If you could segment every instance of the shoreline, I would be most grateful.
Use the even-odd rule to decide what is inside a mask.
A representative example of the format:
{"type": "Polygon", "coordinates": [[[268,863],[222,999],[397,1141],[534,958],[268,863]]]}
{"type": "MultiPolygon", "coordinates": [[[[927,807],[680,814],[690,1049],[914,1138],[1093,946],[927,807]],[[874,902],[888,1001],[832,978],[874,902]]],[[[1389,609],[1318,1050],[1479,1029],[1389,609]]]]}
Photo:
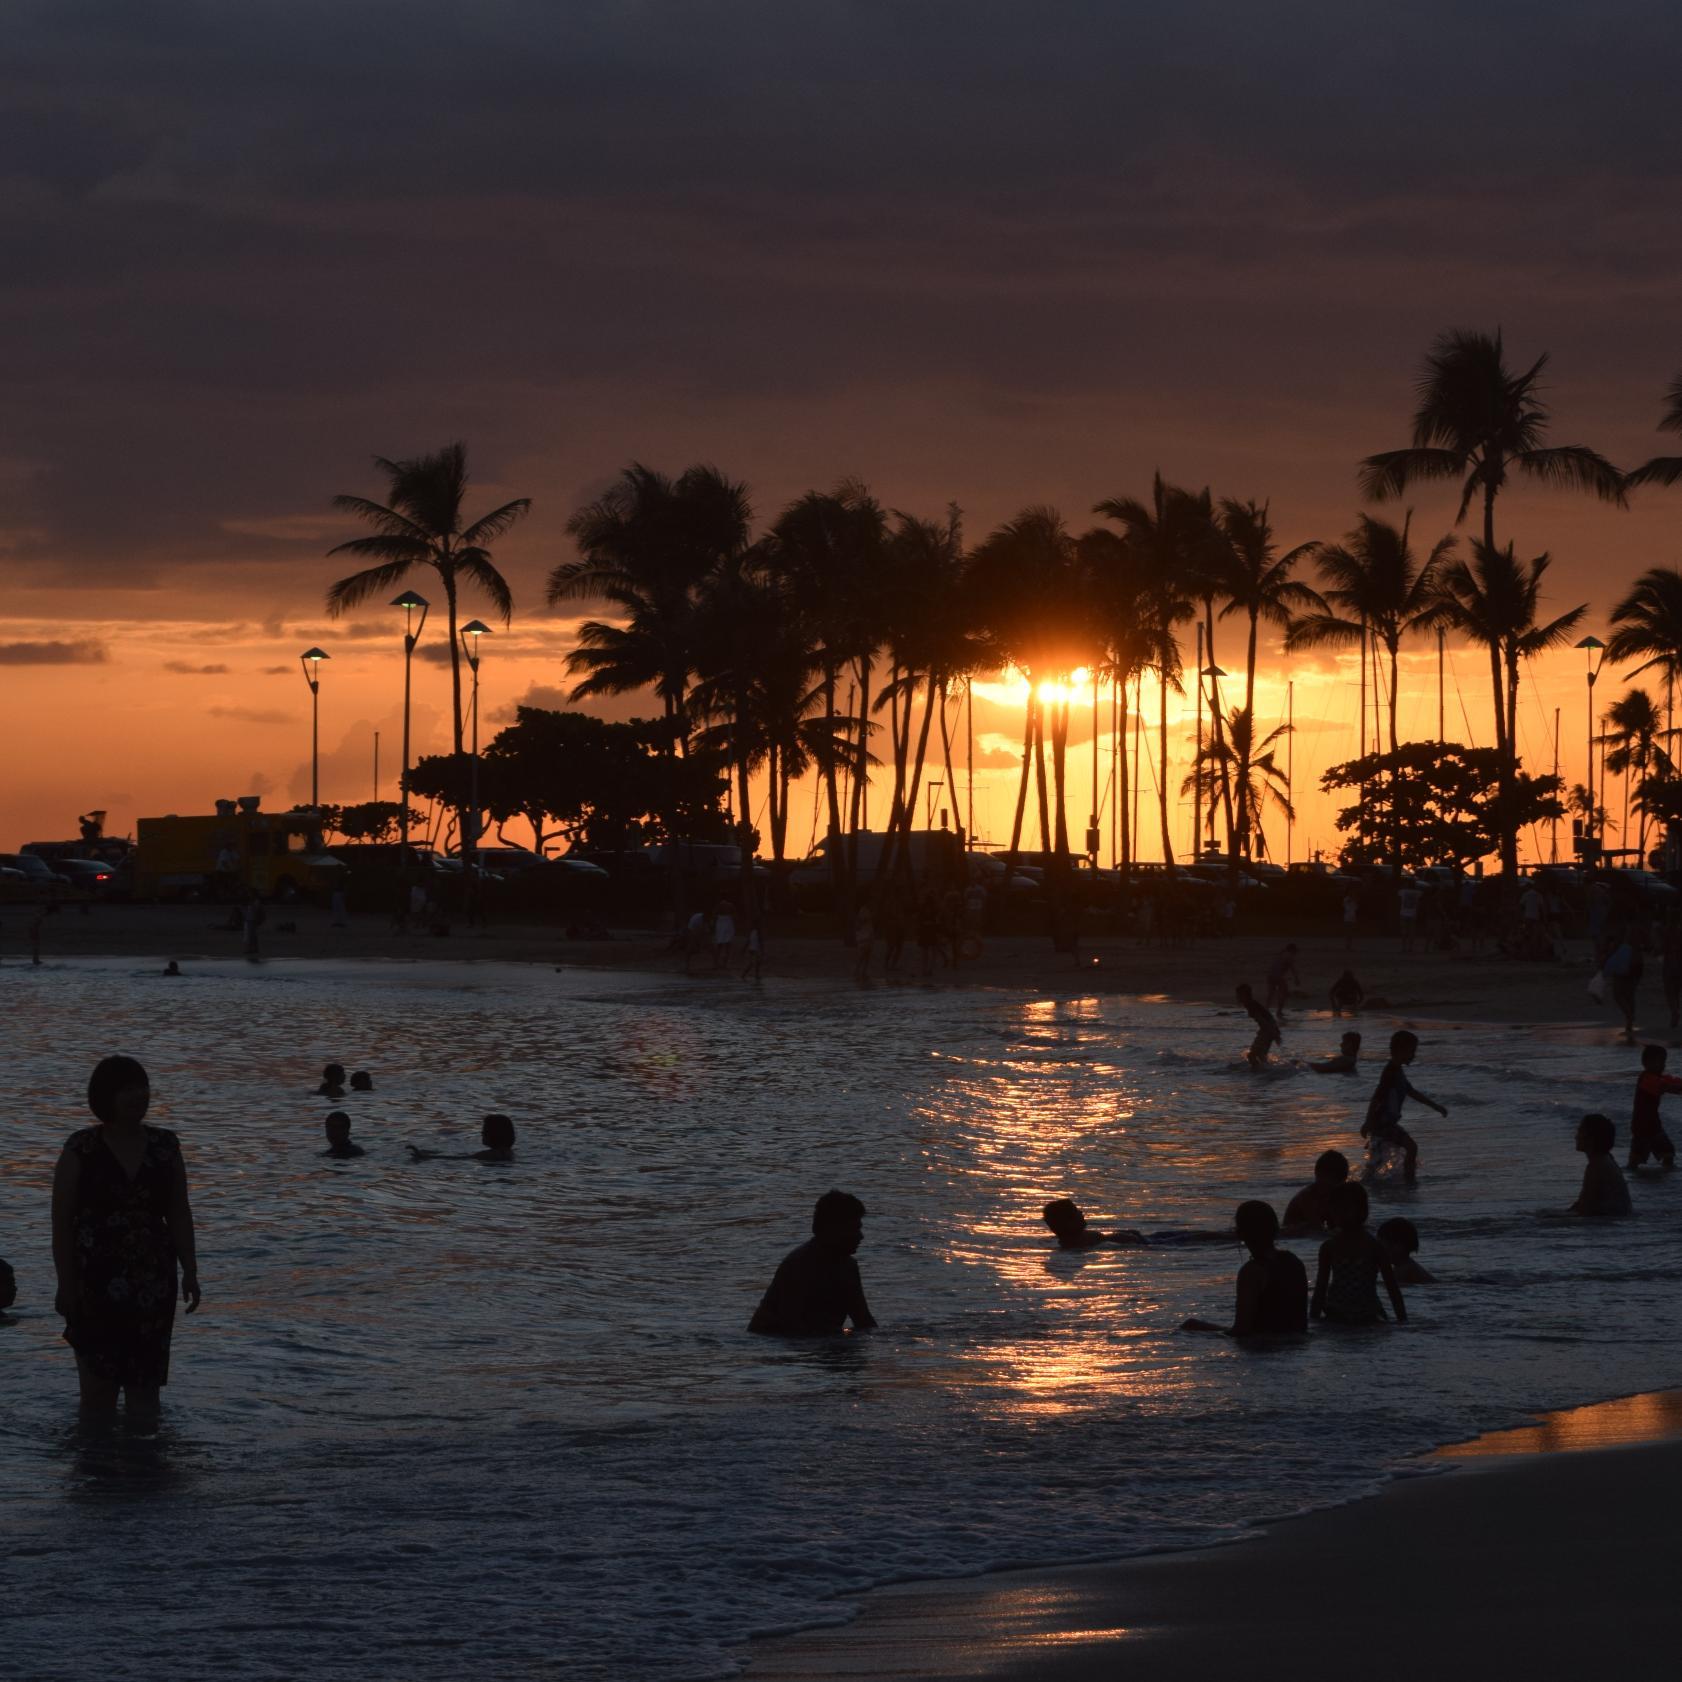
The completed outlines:
{"type": "Polygon", "coordinates": [[[983,1675],[1011,1682],[1096,1682],[1126,1670],[1152,1682],[1196,1682],[1237,1669],[1264,1678],[1295,1676],[1343,1651],[1365,1676],[1389,1679],[1527,1674],[1544,1681],[1613,1672],[1638,1682],[1674,1675],[1669,1546],[1682,1485],[1682,1391],[1658,1391],[1539,1413],[1526,1425],[1487,1432],[1394,1467],[1378,1490],[1264,1523],[1245,1534],[1196,1548],[873,1588],[845,1621],[753,1638],[743,1668],[747,1682],[836,1682],[888,1678],[954,1682],[983,1675]]]}
{"type": "MultiPolygon", "coordinates": [[[[1492,953],[1403,953],[1393,937],[1369,937],[1347,954],[1340,934],[1298,937],[1301,989],[1294,993],[1284,1018],[1286,1056],[1324,1054],[1329,984],[1347,964],[1356,970],[1371,997],[1363,1013],[1371,1020],[1560,1026],[1610,1044],[1617,1030],[1611,1011],[1587,998],[1588,962],[1560,964],[1506,959],[1492,953]],[[1297,1040],[1291,1029],[1307,1020],[1315,1025],[1312,1043],[1297,1040]]],[[[879,953],[869,986],[936,990],[981,986],[1048,997],[1122,996],[1233,1008],[1233,986],[1246,977],[1259,987],[1284,940],[1274,935],[1236,935],[1178,947],[1143,946],[1125,937],[1086,940],[1078,956],[1055,953],[1044,935],[989,936],[979,959],[923,979],[912,949],[898,977],[883,978],[879,953]]],[[[515,923],[441,937],[397,933],[384,916],[353,916],[349,929],[333,930],[325,912],[305,906],[273,913],[261,933],[263,959],[372,960],[461,963],[502,962],[571,970],[652,974],[699,986],[752,988],[740,975],[740,956],[728,970],[687,975],[664,934],[628,930],[607,941],[569,941],[551,925],[515,923]]],[[[65,958],[122,958],[192,964],[242,959],[242,938],[213,907],[116,904],[61,910],[43,925],[43,965],[65,958]]],[[[832,937],[804,934],[770,939],[763,982],[797,980],[853,990],[855,953],[832,937]]],[[[0,973],[28,968],[29,906],[0,906],[0,973]]],[[[1637,1031],[1667,1039],[1671,1034],[1655,976],[1641,992],[1637,1031]]]]}

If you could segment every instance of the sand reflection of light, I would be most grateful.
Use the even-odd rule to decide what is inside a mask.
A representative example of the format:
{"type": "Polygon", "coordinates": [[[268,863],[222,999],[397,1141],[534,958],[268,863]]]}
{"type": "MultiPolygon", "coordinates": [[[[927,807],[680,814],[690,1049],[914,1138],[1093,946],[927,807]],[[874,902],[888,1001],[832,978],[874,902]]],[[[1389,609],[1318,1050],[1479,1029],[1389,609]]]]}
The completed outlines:
{"type": "Polygon", "coordinates": [[[1549,1413],[1530,1425],[1485,1434],[1470,1441],[1443,1447],[1433,1457],[1464,1458],[1541,1454],[1625,1446],[1655,1442],[1682,1436],[1682,1392],[1657,1392],[1620,1398],[1607,1402],[1549,1413]]]}

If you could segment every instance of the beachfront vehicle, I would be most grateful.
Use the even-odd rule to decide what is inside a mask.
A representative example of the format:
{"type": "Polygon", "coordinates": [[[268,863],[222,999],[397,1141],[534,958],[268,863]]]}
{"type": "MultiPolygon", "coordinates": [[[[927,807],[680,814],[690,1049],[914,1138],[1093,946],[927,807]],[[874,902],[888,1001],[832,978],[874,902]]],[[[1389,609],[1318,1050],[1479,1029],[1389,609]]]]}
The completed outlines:
{"type": "Polygon", "coordinates": [[[345,880],[345,863],[326,852],[319,814],[309,810],[270,814],[262,812],[257,795],[217,801],[214,815],[147,817],[138,820],[134,891],[139,897],[162,899],[242,899],[252,891],[285,903],[304,898],[324,900],[345,880]]]}
{"type": "Polygon", "coordinates": [[[82,859],[61,859],[52,866],[54,873],[70,887],[71,891],[80,897],[97,898],[109,897],[116,887],[116,873],[113,867],[98,861],[82,859]]]}
{"type": "Polygon", "coordinates": [[[57,899],[67,897],[71,891],[68,883],[58,876],[45,861],[29,853],[0,854],[0,864],[19,873],[24,881],[25,897],[43,899],[57,899]]]}
{"type": "Polygon", "coordinates": [[[483,867],[506,879],[511,879],[532,868],[544,865],[547,861],[546,856],[528,849],[506,846],[480,847],[476,851],[476,857],[483,867]]]}
{"type": "MultiPolygon", "coordinates": [[[[904,850],[899,857],[909,865],[910,878],[919,884],[934,881],[943,884],[962,880],[964,855],[958,834],[950,829],[911,829],[904,837],[904,850]]],[[[791,889],[803,903],[823,901],[833,887],[832,865],[828,853],[828,835],[819,835],[809,855],[790,869],[787,880],[791,889]]],[[[843,860],[856,858],[858,885],[874,885],[886,851],[887,832],[862,830],[839,837],[843,860]],[[856,839],[856,853],[851,850],[856,839]]]]}

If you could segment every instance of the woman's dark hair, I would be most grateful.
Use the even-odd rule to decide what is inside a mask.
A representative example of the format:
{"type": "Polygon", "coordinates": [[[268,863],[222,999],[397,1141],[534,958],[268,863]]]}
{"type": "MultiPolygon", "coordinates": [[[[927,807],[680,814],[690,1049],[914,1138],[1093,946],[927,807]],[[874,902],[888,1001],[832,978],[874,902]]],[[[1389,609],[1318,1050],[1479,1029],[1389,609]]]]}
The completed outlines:
{"type": "Polygon", "coordinates": [[[1582,1118],[1581,1129],[1597,1151],[1610,1152],[1615,1144],[1616,1133],[1615,1124],[1605,1115],[1596,1113],[1586,1115],[1582,1118]]]}
{"type": "Polygon", "coordinates": [[[90,1078],[87,1091],[88,1108],[103,1125],[113,1119],[115,1100],[120,1092],[136,1087],[149,1088],[149,1079],[143,1066],[136,1060],[126,1056],[117,1055],[104,1058],[96,1066],[90,1078]]]}
{"type": "Polygon", "coordinates": [[[1242,1241],[1269,1242],[1278,1237],[1279,1225],[1277,1214],[1267,1202],[1252,1199],[1239,1205],[1235,1215],[1235,1230],[1242,1241]]]}
{"type": "Polygon", "coordinates": [[[1379,1239],[1390,1243],[1407,1255],[1411,1255],[1420,1248],[1418,1233],[1414,1223],[1404,1217],[1391,1217],[1380,1224],[1375,1233],[1379,1239]]]}
{"type": "Polygon", "coordinates": [[[493,1113],[485,1116],[482,1127],[482,1140],[489,1149],[511,1149],[515,1143],[515,1128],[511,1119],[505,1114],[493,1113]]]}
{"type": "Polygon", "coordinates": [[[1338,1226],[1365,1225],[1369,1212],[1369,1202],[1367,1192],[1361,1184],[1355,1181],[1347,1181],[1334,1189],[1330,1196],[1329,1205],[1332,1222],[1338,1226]]]}

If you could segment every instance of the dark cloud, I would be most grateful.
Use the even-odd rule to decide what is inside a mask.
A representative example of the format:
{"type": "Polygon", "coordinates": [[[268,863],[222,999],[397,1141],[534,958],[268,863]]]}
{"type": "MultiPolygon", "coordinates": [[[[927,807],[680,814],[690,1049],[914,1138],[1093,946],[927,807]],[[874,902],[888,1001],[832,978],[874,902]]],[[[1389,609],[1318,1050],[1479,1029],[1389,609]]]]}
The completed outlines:
{"type": "Polygon", "coordinates": [[[283,711],[233,706],[213,706],[207,709],[209,716],[254,725],[266,726],[296,724],[296,716],[283,711]]]}
{"type": "Polygon", "coordinates": [[[106,664],[110,656],[104,643],[94,640],[73,641],[24,641],[0,644],[0,665],[22,666],[28,665],[106,664]]]}
{"type": "Polygon", "coordinates": [[[211,676],[227,675],[233,669],[222,663],[196,665],[190,662],[178,660],[171,660],[163,663],[163,670],[170,673],[180,675],[211,676]]]}

